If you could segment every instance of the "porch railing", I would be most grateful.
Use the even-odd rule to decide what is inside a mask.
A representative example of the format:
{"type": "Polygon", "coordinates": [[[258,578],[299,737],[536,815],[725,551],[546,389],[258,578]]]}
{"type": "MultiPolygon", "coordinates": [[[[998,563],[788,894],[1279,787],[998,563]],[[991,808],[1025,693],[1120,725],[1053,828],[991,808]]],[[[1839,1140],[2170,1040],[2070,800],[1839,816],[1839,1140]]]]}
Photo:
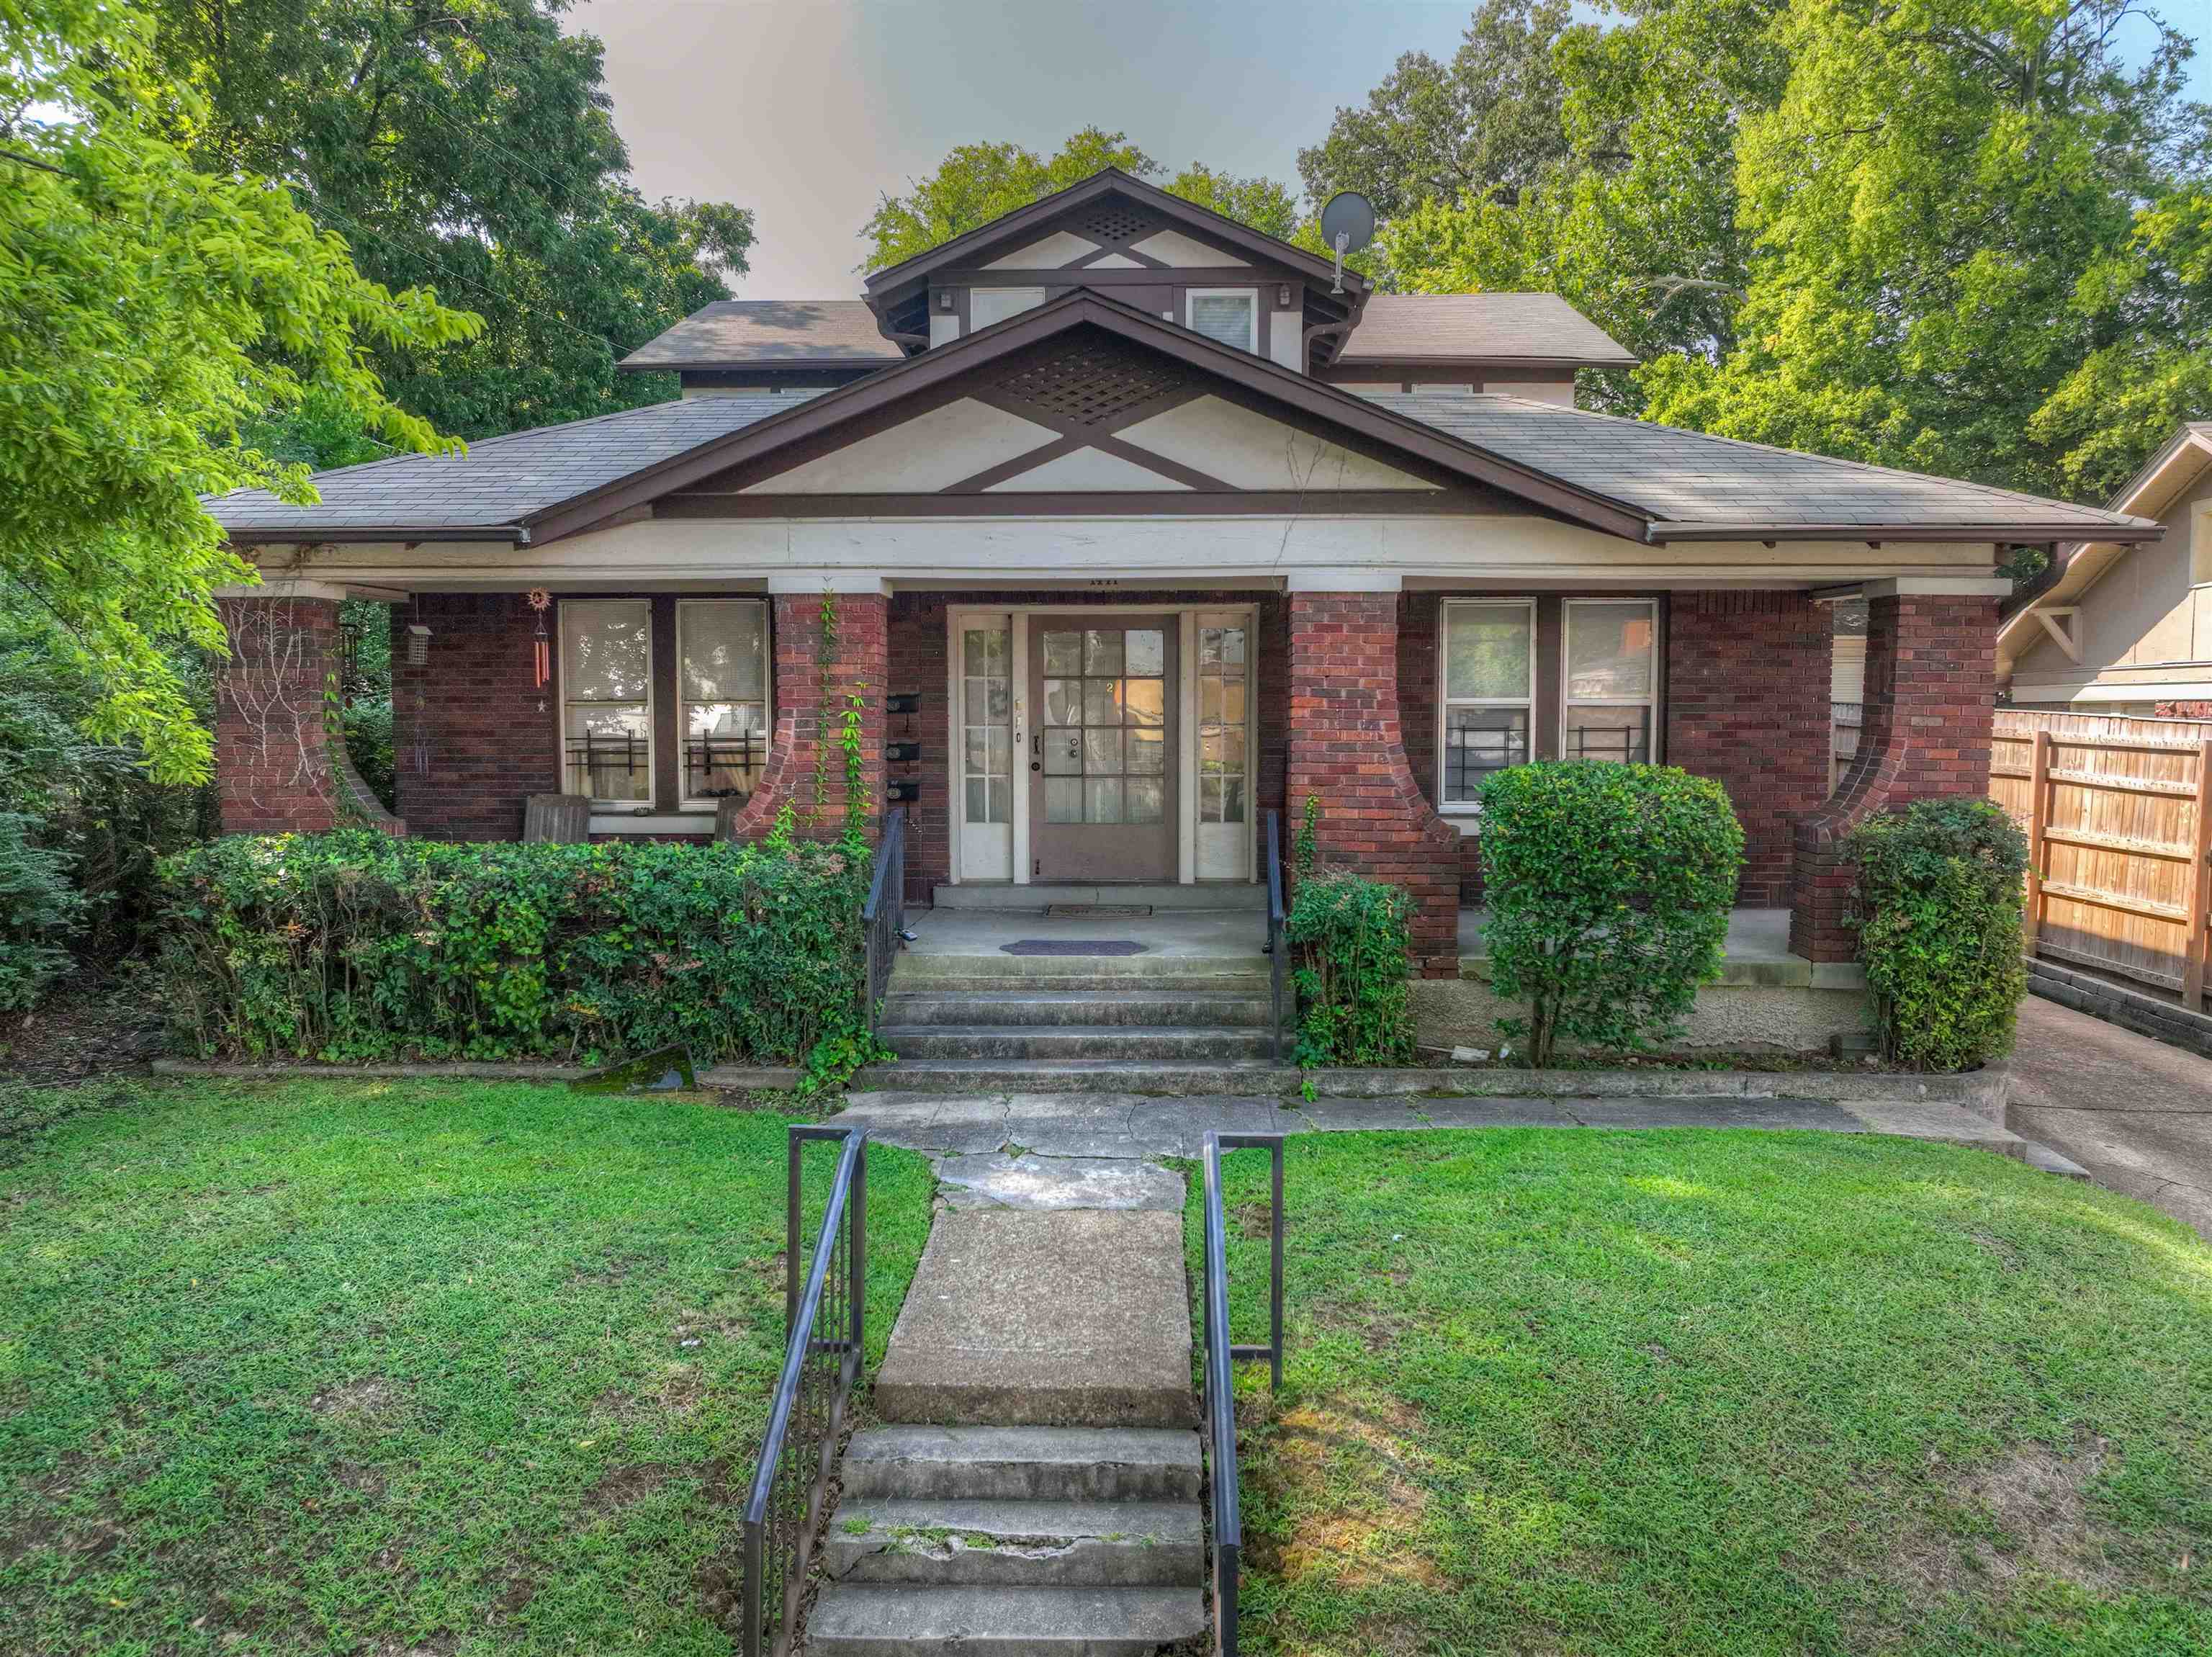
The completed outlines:
{"type": "Polygon", "coordinates": [[[1272,1016],[1272,1057],[1279,1065],[1284,1060],[1285,1012],[1285,999],[1289,979],[1285,937],[1285,913],[1279,812],[1269,810],[1264,813],[1266,867],[1267,892],[1267,953],[1270,962],[1272,1016]]]}
{"type": "Polygon", "coordinates": [[[787,1350],[744,1511],[742,1650],[745,1657],[786,1657],[791,1653],[813,1548],[822,1526],[850,1398],[864,1364],[866,1225],[866,1130],[793,1125],[788,1130],[786,1282],[787,1350]],[[805,1143],[820,1139],[843,1142],[811,1256],[802,1255],[801,1154],[805,1143]]]}
{"type": "Polygon", "coordinates": [[[1283,1136],[1279,1134],[1233,1135],[1208,1131],[1202,1145],[1205,1216],[1203,1316],[1204,1331],[1204,1417],[1208,1441],[1212,1524],[1209,1561],[1217,1653],[1222,1657],[1237,1657],[1241,1520],[1232,1367],[1237,1362],[1268,1360],[1271,1387],[1280,1388],[1283,1350],[1283,1136]],[[1236,1345],[1231,1337],[1224,1215],[1219,1161],[1224,1149],[1267,1148],[1272,1154],[1270,1331],[1267,1345],[1236,1345]]]}
{"type": "Polygon", "coordinates": [[[904,929],[906,812],[896,807],[887,813],[883,836],[874,861],[869,890],[862,911],[866,954],[863,1015],[867,1030],[877,1029],[878,1014],[904,929]]]}

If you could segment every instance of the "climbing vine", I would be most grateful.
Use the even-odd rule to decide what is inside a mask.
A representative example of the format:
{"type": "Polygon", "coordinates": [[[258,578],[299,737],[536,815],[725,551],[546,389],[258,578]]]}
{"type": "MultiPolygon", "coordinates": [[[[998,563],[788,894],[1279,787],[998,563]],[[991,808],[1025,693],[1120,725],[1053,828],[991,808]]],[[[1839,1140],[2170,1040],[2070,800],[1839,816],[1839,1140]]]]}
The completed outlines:
{"type": "Polygon", "coordinates": [[[825,589],[820,604],[817,640],[817,739],[815,746],[813,777],[814,797],[809,821],[817,827],[827,822],[830,784],[830,752],[836,715],[833,673],[836,655],[837,617],[834,594],[825,589]]]}

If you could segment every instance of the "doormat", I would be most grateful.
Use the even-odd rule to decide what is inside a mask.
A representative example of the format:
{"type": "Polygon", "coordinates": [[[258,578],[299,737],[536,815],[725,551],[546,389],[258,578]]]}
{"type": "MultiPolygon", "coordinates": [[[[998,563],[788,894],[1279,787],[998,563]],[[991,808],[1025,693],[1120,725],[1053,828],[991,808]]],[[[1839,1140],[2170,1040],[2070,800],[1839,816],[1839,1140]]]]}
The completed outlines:
{"type": "Polygon", "coordinates": [[[1124,956],[1146,953],[1146,947],[1133,941],[1104,940],[1021,940],[1001,947],[1002,952],[1017,956],[1124,956]]]}
{"type": "Polygon", "coordinates": [[[1149,917],[1154,911],[1150,905],[1130,905],[1064,903],[1047,905],[1044,913],[1049,917],[1149,917]]]}

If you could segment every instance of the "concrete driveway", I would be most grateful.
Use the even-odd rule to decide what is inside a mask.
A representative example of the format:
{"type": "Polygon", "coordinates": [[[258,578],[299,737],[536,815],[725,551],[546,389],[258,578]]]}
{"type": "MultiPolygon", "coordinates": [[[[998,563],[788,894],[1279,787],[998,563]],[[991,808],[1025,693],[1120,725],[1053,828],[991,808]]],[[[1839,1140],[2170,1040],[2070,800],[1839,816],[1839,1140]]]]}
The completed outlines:
{"type": "Polygon", "coordinates": [[[2098,1183],[2140,1198],[2191,1225],[2212,1242],[2212,1061],[2031,996],[2021,1002],[2006,1125],[2018,1134],[2051,1147],[2086,1167],[2098,1183]]]}

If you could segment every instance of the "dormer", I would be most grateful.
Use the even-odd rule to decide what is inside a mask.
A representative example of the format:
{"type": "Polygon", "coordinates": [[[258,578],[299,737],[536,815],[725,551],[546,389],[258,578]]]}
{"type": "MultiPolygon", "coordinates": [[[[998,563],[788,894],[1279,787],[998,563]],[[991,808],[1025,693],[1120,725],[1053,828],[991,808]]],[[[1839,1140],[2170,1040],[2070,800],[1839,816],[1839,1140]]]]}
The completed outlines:
{"type": "Polygon", "coordinates": [[[1109,170],[868,277],[866,295],[885,334],[908,350],[921,350],[978,332],[1074,289],[1085,288],[1301,373],[1332,361],[1339,341],[1368,297],[1368,283],[1354,271],[1345,271],[1339,293],[1332,263],[1114,169],[1109,170]]]}

